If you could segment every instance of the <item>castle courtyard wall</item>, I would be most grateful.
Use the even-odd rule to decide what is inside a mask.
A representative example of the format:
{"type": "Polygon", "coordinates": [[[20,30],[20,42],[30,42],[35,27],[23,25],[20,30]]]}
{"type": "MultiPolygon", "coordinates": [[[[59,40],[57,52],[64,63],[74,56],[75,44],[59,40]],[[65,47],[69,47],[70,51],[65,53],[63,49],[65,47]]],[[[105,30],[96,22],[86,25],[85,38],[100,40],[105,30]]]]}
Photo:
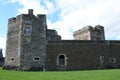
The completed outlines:
{"type": "Polygon", "coordinates": [[[61,40],[63,41],[57,41],[55,42],[49,41],[47,45],[46,54],[46,68],[49,70],[76,70],[93,69],[98,69],[115,68],[120,68],[120,56],[118,56],[120,51],[120,41],[89,41],[85,40],[87,41],[66,40],[61,40]],[[62,54],[66,56],[66,65],[58,65],[57,61],[57,57],[62,54]]]}

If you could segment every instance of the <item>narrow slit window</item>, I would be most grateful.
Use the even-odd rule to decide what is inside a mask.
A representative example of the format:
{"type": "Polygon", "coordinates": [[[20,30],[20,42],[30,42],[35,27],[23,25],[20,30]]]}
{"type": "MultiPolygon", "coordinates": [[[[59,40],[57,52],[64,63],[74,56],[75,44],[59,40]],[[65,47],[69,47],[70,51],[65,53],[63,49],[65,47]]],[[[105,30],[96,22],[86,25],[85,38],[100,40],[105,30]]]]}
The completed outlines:
{"type": "Polygon", "coordinates": [[[39,61],[41,59],[37,57],[33,59],[36,61],[39,61]]]}

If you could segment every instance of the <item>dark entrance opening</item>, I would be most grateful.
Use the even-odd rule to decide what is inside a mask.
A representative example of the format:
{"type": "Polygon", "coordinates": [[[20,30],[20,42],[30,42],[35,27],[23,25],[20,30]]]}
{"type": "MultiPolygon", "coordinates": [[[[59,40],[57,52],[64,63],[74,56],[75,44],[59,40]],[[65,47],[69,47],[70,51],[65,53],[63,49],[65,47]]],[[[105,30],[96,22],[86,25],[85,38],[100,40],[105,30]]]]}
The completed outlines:
{"type": "Polygon", "coordinates": [[[65,65],[65,56],[64,55],[60,55],[59,58],[59,65],[65,65]]]}

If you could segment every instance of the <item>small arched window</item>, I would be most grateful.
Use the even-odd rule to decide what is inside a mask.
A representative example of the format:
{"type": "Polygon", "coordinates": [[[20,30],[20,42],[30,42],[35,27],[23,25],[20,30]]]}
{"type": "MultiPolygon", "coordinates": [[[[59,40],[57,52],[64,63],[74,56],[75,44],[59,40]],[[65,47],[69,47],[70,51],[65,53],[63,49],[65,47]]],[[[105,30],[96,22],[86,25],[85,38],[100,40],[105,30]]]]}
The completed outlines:
{"type": "Polygon", "coordinates": [[[63,54],[61,54],[57,56],[57,65],[62,66],[66,66],[67,64],[67,60],[65,55],[63,54]]]}

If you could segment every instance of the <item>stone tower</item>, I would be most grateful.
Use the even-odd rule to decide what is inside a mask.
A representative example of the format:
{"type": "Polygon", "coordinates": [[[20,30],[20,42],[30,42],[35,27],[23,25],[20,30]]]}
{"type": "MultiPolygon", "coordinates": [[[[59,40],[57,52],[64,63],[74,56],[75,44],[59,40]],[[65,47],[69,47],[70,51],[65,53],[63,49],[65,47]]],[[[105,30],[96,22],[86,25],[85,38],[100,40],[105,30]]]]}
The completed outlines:
{"type": "Polygon", "coordinates": [[[42,70],[44,68],[45,64],[46,48],[46,27],[47,29],[46,20],[46,15],[42,14],[38,14],[36,17],[33,13],[33,11],[34,10],[30,9],[28,10],[28,14],[24,14],[18,15],[18,16],[14,18],[10,18],[8,22],[8,27],[7,40],[6,55],[4,69],[9,69],[26,70],[42,70]]]}
{"type": "Polygon", "coordinates": [[[87,26],[79,30],[74,32],[74,39],[77,40],[96,40],[94,41],[98,40],[96,41],[101,40],[105,40],[104,29],[104,27],[100,25],[96,25],[95,27],[89,26],[87,26]]]}

